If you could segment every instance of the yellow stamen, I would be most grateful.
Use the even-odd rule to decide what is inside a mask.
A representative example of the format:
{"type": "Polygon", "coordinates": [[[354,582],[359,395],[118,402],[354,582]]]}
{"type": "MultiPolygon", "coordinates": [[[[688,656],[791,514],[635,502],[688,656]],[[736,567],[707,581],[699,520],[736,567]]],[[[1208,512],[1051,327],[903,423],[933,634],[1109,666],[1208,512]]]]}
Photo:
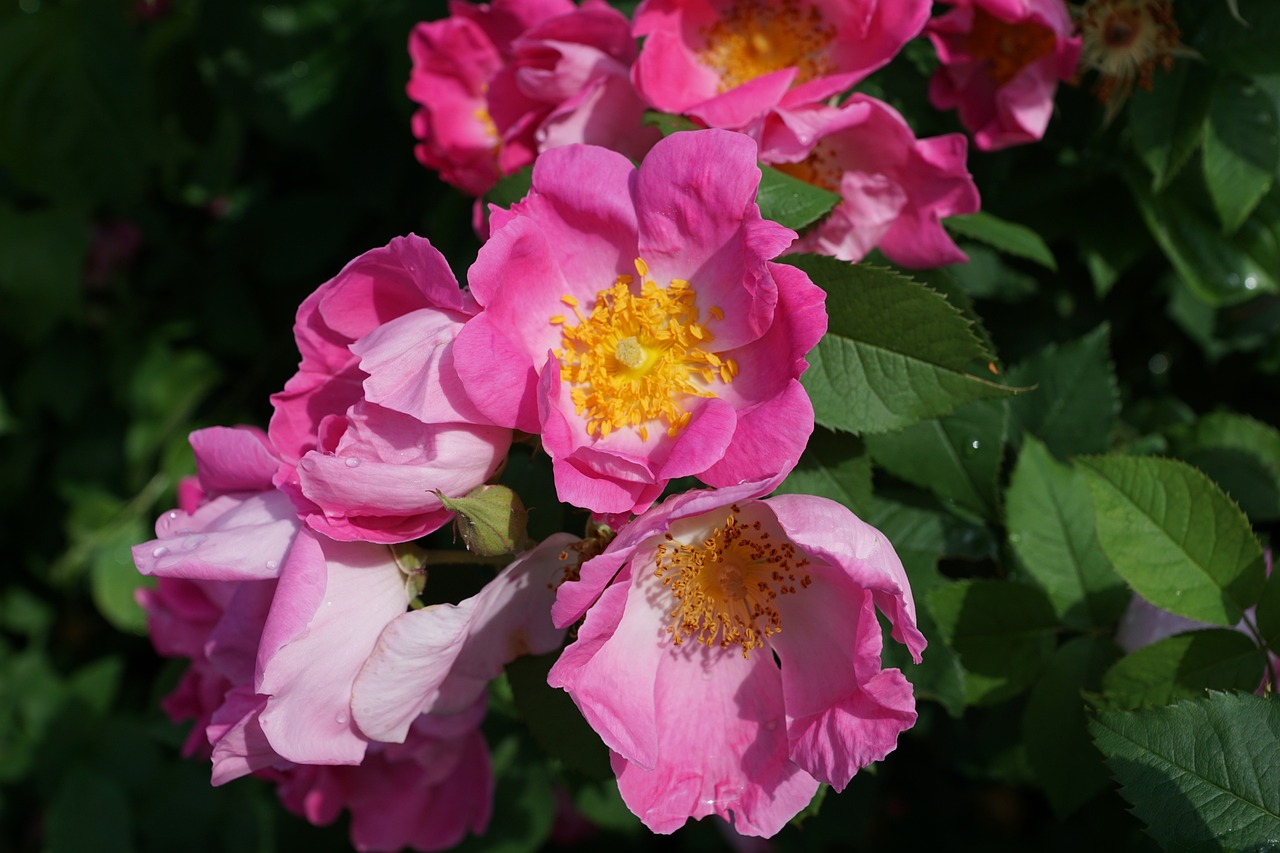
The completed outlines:
{"type": "Polygon", "coordinates": [[[741,508],[733,506],[722,527],[717,527],[701,542],[690,545],[677,543],[671,535],[655,549],[655,574],[671,592],[676,602],[668,614],[672,624],[667,629],[677,646],[690,638],[709,647],[741,647],[744,658],[782,628],[776,601],[779,596],[792,594],[811,585],[810,576],[802,570],[809,563],[790,541],[773,539],[760,522],[743,523],[736,520],[741,508]]]}
{"type": "MultiPolygon", "coordinates": [[[[691,397],[717,397],[716,386],[729,383],[739,372],[734,360],[710,351],[715,339],[711,330],[699,322],[695,289],[686,281],[674,280],[664,289],[648,278],[649,266],[637,257],[635,267],[641,278],[637,289],[630,275],[620,275],[612,286],[600,291],[588,316],[578,311],[578,300],[567,294],[561,301],[573,307],[579,323],[571,326],[563,315],[553,315],[548,322],[561,327],[562,348],[555,352],[577,414],[585,416],[587,434],[603,438],[624,427],[634,427],[641,441],[648,441],[650,421],[661,421],[668,435],[674,436],[690,422],[691,414],[685,407],[691,397]]],[[[712,306],[708,313],[718,320],[724,317],[722,309],[712,306]]]]}
{"type": "Polygon", "coordinates": [[[702,62],[720,75],[719,92],[724,92],[758,77],[789,67],[799,69],[793,86],[834,72],[827,51],[835,36],[835,28],[824,19],[819,9],[802,0],[738,0],[722,11],[715,22],[700,32],[705,44],[698,53],[702,62]]]}

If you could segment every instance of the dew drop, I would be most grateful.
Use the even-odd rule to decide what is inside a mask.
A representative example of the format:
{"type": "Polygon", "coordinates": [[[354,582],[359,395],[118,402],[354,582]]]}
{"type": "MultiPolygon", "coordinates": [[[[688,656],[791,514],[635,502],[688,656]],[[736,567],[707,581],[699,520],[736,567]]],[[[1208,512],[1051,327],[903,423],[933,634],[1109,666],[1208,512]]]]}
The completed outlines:
{"type": "Polygon", "coordinates": [[[163,546],[158,546],[152,552],[153,558],[162,558],[170,553],[170,548],[163,546]]]}
{"type": "Polygon", "coordinates": [[[360,459],[352,457],[345,460],[345,465],[350,468],[357,468],[360,464],[360,459]]]}
{"type": "Polygon", "coordinates": [[[304,459],[300,460],[299,465],[302,469],[308,471],[313,470],[314,466],[314,461],[305,457],[304,459]]]}
{"type": "Polygon", "coordinates": [[[1244,287],[1248,290],[1253,290],[1257,288],[1258,284],[1257,278],[1253,276],[1247,276],[1244,281],[1244,287]]]}
{"type": "Polygon", "coordinates": [[[345,726],[348,721],[347,715],[340,713],[335,716],[335,722],[339,725],[345,726]]]}
{"type": "Polygon", "coordinates": [[[176,510],[170,510],[166,515],[167,519],[172,522],[176,522],[179,517],[179,512],[176,510]]]}
{"type": "Polygon", "coordinates": [[[1150,358],[1148,365],[1148,369],[1154,375],[1160,375],[1166,372],[1169,366],[1169,359],[1162,353],[1157,353],[1150,358]]]}
{"type": "Polygon", "coordinates": [[[278,561],[274,560],[267,560],[265,563],[266,568],[272,571],[277,570],[279,566],[278,561]]]}
{"type": "Polygon", "coordinates": [[[185,551],[190,551],[200,546],[208,538],[203,535],[196,535],[184,538],[181,548],[185,551]]]}

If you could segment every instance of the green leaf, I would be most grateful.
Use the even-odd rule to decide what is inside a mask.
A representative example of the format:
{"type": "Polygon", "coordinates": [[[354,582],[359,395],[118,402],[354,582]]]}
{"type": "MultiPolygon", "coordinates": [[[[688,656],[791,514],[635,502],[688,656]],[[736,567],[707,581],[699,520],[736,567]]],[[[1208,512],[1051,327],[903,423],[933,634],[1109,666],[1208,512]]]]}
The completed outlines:
{"type": "Polygon", "coordinates": [[[1255,613],[1256,626],[1269,649],[1273,652],[1280,651],[1280,574],[1273,571],[1269,576],[1262,590],[1255,613]]]}
{"type": "Polygon", "coordinates": [[[1008,371],[1008,380],[1015,385],[1034,388],[1010,401],[1011,410],[1022,430],[1040,438],[1057,457],[1062,458],[1080,454],[1105,452],[1110,449],[1119,409],[1119,392],[1114,369],[1109,356],[1109,327],[1103,324],[1080,340],[1060,345],[1053,343],[1008,371]]]}
{"type": "Polygon", "coordinates": [[[757,203],[764,218],[772,220],[794,230],[799,230],[826,215],[841,199],[840,195],[791,176],[768,166],[761,166],[762,177],[757,196],[757,203]]]}
{"type": "Polygon", "coordinates": [[[861,440],[847,434],[836,433],[818,427],[810,438],[798,465],[778,488],[777,493],[796,494],[811,494],[829,498],[860,514],[866,511],[872,504],[872,481],[871,460],[861,440]]]}
{"type": "Polygon", "coordinates": [[[1023,717],[1022,730],[1028,761],[1059,818],[1065,817],[1108,787],[1109,777],[1100,755],[1089,739],[1082,691],[1096,691],[1106,668],[1116,659],[1117,651],[1110,639],[1095,637],[1077,637],[1058,649],[1049,665],[1031,690],[1023,717]]]}
{"type": "Polygon", "coordinates": [[[1188,60],[1178,61],[1170,73],[1157,76],[1150,91],[1138,87],[1131,100],[1128,112],[1131,135],[1136,149],[1153,176],[1151,187],[1158,192],[1166,187],[1189,157],[1201,145],[1215,75],[1198,63],[1188,60]]]}
{"type": "Polygon", "coordinates": [[[1194,31],[1188,33],[1190,43],[1205,59],[1208,65],[1249,75],[1280,72],[1280,57],[1275,49],[1276,39],[1280,32],[1280,8],[1270,0],[1239,0],[1230,16],[1212,13],[1203,15],[1194,31]]]}
{"type": "Polygon", "coordinates": [[[532,174],[532,166],[527,166],[500,179],[484,196],[486,202],[502,208],[509,208],[514,204],[525,198],[531,188],[532,174]]]}
{"type": "Polygon", "coordinates": [[[919,423],[900,432],[866,436],[865,440],[875,462],[900,478],[931,490],[944,500],[988,518],[996,517],[998,510],[997,482],[1002,464],[1008,418],[1008,407],[1005,401],[977,401],[963,406],[952,415],[919,423]]]}
{"type": "MultiPolygon", "coordinates": [[[[937,572],[936,565],[941,556],[983,557],[993,551],[994,545],[985,528],[968,523],[949,513],[915,506],[879,496],[865,519],[883,533],[893,545],[907,572],[916,601],[923,604],[931,589],[950,583],[937,572]]],[[[895,642],[886,642],[883,653],[885,666],[897,666],[914,685],[917,697],[938,702],[953,716],[960,717],[965,706],[965,676],[954,651],[944,643],[932,641],[919,665],[914,664],[903,646],[895,642]]],[[[925,636],[931,638],[938,636],[938,630],[928,607],[917,606],[918,627],[925,636]]]]}
{"type": "Polygon", "coordinates": [[[518,657],[504,668],[514,696],[515,705],[537,743],[548,755],[561,761],[568,767],[592,779],[610,779],[611,775],[607,748],[586,722],[567,692],[547,685],[547,674],[557,658],[558,652],[546,655],[518,657]]]}
{"type": "Polygon", "coordinates": [[[1034,681],[1053,654],[1058,623],[1052,607],[1045,595],[1033,587],[992,580],[969,580],[939,586],[930,591],[926,599],[927,606],[947,644],[956,651],[966,672],[966,700],[971,704],[997,702],[1017,694],[1034,681]]]}
{"type": "Polygon", "coordinates": [[[1006,254],[1033,261],[1051,270],[1057,270],[1056,262],[1049,248],[1038,234],[1025,226],[1004,220],[985,211],[972,214],[949,217],[943,221],[945,228],[953,234],[980,241],[1006,254]]]}
{"type": "MultiPolygon", "coordinates": [[[[985,247],[974,244],[962,243],[961,247],[969,257],[968,263],[952,265],[946,269],[964,294],[975,299],[986,299],[1012,303],[1023,301],[1036,293],[1039,288],[1036,278],[1013,269],[1005,264],[998,253],[985,247]]],[[[932,286],[937,287],[931,276],[917,275],[932,286]]]]}
{"type": "Polygon", "coordinates": [[[124,519],[101,540],[92,556],[89,568],[90,587],[95,605],[100,613],[118,630],[140,635],[147,634],[146,615],[134,597],[139,588],[155,586],[155,580],[140,574],[134,564],[131,554],[131,546],[148,538],[146,527],[140,519],[131,517],[124,519]]]}
{"type": "Polygon", "coordinates": [[[1235,500],[1254,522],[1280,519],[1280,430],[1244,415],[1228,412],[1217,412],[1202,417],[1192,426],[1170,431],[1170,448],[1174,454],[1207,473],[1235,500]]]}
{"type": "Polygon", "coordinates": [[[1275,776],[1280,764],[1280,702],[1247,694],[1212,693],[1206,698],[1143,711],[1102,713],[1089,725],[1097,746],[1101,749],[1135,815],[1147,825],[1147,831],[1167,849],[1180,851],[1269,849],[1280,836],[1280,787],[1275,776]]]}
{"type": "Polygon", "coordinates": [[[1278,116],[1275,102],[1252,82],[1238,75],[1219,79],[1213,91],[1204,145],[1203,166],[1206,185],[1224,229],[1228,233],[1235,232],[1270,188],[1280,160],[1280,140],[1277,136],[1278,116]]]}
{"type": "Polygon", "coordinates": [[[699,129],[699,125],[691,119],[682,115],[666,113],[651,110],[644,113],[642,121],[644,125],[658,128],[664,137],[676,132],[699,129]]]}
{"type": "Polygon", "coordinates": [[[1247,636],[1237,631],[1223,628],[1190,631],[1168,637],[1132,652],[1114,665],[1103,678],[1102,689],[1114,707],[1129,709],[1153,705],[1165,705],[1177,699],[1196,698],[1208,690],[1253,690],[1261,683],[1264,669],[1264,655],[1247,636]]]}
{"type": "Polygon", "coordinates": [[[989,356],[963,315],[935,291],[888,270],[848,264],[831,258],[801,255],[786,258],[827,291],[828,332],[809,355],[810,367],[801,378],[814,404],[816,421],[825,427],[859,433],[883,432],[907,427],[922,419],[947,414],[963,403],[1013,394],[1017,391],[965,372],[972,363],[988,361],[989,356]]]}
{"type": "Polygon", "coordinates": [[[1221,625],[1235,625],[1245,609],[1256,602],[1264,580],[1262,550],[1243,514],[1205,474],[1178,460],[1149,457],[1104,456],[1076,460],[1086,475],[1094,504],[1099,542],[1118,573],[1144,598],[1155,605],[1190,619],[1221,625]]]}
{"type": "Polygon", "coordinates": [[[1055,460],[1042,443],[1030,436],[1025,440],[1005,498],[1008,539],[1027,575],[1045,592],[1064,624],[1083,630],[1113,625],[1131,597],[1128,588],[1116,573],[1098,543],[1092,502],[1086,478],[1078,471],[1055,460]]]}
{"type": "Polygon", "coordinates": [[[43,336],[61,319],[79,312],[82,299],[82,273],[89,242],[89,227],[86,221],[77,215],[61,210],[18,212],[0,204],[0,326],[6,334],[23,341],[33,341],[43,336]]]}
{"type": "Polygon", "coordinates": [[[1260,202],[1252,217],[1230,236],[1225,236],[1193,186],[1183,187],[1183,181],[1157,198],[1140,182],[1130,181],[1130,188],[1151,234],[1177,273],[1200,298],[1212,306],[1235,305],[1265,293],[1279,293],[1280,240],[1274,228],[1280,216],[1280,205],[1274,190],[1260,202]]]}

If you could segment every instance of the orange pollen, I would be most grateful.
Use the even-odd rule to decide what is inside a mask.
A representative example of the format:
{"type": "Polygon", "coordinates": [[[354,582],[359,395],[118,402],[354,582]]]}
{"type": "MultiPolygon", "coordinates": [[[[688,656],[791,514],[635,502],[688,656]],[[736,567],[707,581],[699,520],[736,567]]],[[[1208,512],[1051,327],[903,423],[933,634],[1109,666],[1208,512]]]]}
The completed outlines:
{"type": "Polygon", "coordinates": [[[797,67],[798,73],[793,86],[833,73],[833,69],[827,50],[835,36],[835,28],[824,19],[820,11],[802,0],[781,0],[777,2],[762,0],[739,0],[724,10],[715,22],[700,31],[705,45],[698,52],[701,62],[720,75],[719,93],[723,93],[753,79],[786,68],[797,67]]]}
{"type": "Polygon", "coordinates": [[[743,523],[736,520],[741,508],[734,505],[722,526],[716,528],[702,541],[692,545],[678,544],[670,534],[655,549],[655,574],[670,591],[676,602],[668,614],[672,624],[667,628],[677,646],[690,639],[710,647],[741,646],[743,657],[749,659],[750,652],[763,646],[767,638],[781,631],[781,619],[776,604],[778,598],[809,587],[812,581],[804,569],[809,563],[789,540],[775,541],[759,522],[743,523]]]}
{"type": "Polygon", "coordinates": [[[823,143],[819,143],[804,160],[793,163],[776,163],[771,166],[784,173],[815,186],[834,192],[840,192],[840,183],[844,170],[837,161],[834,153],[823,143]]]}
{"type": "Polygon", "coordinates": [[[973,9],[973,24],[966,41],[966,51],[986,66],[987,76],[1000,86],[1007,84],[1026,66],[1053,52],[1056,45],[1056,36],[1052,30],[1040,24],[1031,22],[1012,23],[1001,19],[976,6],[973,9]]]}
{"type": "MultiPolygon", "coordinates": [[[[577,415],[585,416],[588,435],[603,437],[622,427],[634,427],[641,441],[648,441],[650,424],[658,420],[672,438],[689,423],[693,414],[684,407],[692,397],[716,398],[716,387],[730,383],[739,374],[736,360],[718,355],[713,348],[714,334],[699,318],[694,287],[687,281],[674,279],[664,289],[648,277],[648,266],[638,257],[634,263],[638,276],[620,275],[612,286],[598,292],[591,314],[584,316],[575,297],[565,295],[561,300],[579,321],[572,326],[564,313],[551,316],[547,322],[562,327],[562,348],[554,353],[561,366],[562,380],[572,385],[570,393],[577,415]]],[[[707,309],[713,321],[723,319],[723,311],[715,305],[707,309]]]]}

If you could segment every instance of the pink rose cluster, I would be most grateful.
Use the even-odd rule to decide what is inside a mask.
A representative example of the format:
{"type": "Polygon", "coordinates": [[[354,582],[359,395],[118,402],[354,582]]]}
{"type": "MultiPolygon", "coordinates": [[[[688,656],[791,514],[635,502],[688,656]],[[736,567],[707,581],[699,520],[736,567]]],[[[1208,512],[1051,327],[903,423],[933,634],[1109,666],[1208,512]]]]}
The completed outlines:
{"type": "Polygon", "coordinates": [[[413,234],[360,255],[302,302],[293,328],[301,363],[276,395],[268,429],[211,427],[191,434],[197,470],[133,558],[156,585],[139,593],[157,652],[191,662],[165,711],[196,723],[184,749],[211,761],[214,785],[252,774],[275,782],[285,807],[319,824],[347,811],[357,850],[441,850],[487,828],[494,787],[483,729],[489,683],[519,655],[559,653],[548,683],[566,691],[608,748],[622,799],[650,829],[666,833],[714,813],[743,835],[773,836],[825,785],[842,790],[860,769],[885,757],[916,718],[912,684],[880,660],[886,635],[919,662],[924,647],[908,577],[888,540],[839,504],[808,495],[769,496],[796,465],[814,428],[814,410],[800,378],[827,326],[824,290],[780,256],[803,250],[856,258],[875,248],[904,263],[929,265],[963,258],[939,225],[942,217],[978,209],[962,135],[917,140],[894,109],[862,94],[838,98],[925,28],[928,2],[643,2],[631,22],[601,2],[498,0],[489,6],[455,3],[448,20],[418,25],[411,38],[418,157],[461,188],[480,194],[502,175],[531,163],[530,191],[508,209],[489,207],[487,236],[460,286],[443,254],[413,234]],[[585,539],[568,533],[466,553],[441,550],[439,532],[502,476],[513,440],[537,445],[560,501],[590,518],[585,539]],[[760,215],[761,160],[838,190],[843,200],[824,223],[802,235],[760,215]],[[475,596],[444,602],[438,577],[464,561],[493,568],[475,596]],[[709,127],[659,138],[640,121],[648,106],[685,113],[709,127]],[[687,477],[705,488],[671,489],[687,477]]]}
{"type": "Polygon", "coordinates": [[[941,224],[946,217],[978,212],[980,198],[966,167],[967,139],[960,133],[917,139],[905,119],[889,105],[866,94],[845,93],[889,62],[911,38],[927,34],[942,62],[930,86],[930,100],[938,109],[954,109],[984,151],[1040,139],[1051,115],[1056,84],[1073,76],[1081,46],[1063,0],[952,0],[951,10],[931,19],[931,0],[643,0],[630,21],[598,0],[576,7],[568,0],[500,0],[480,6],[454,0],[450,18],[418,25],[409,42],[414,66],[407,93],[420,106],[413,123],[419,161],[468,194],[479,195],[550,148],[575,143],[597,144],[637,160],[656,142],[656,130],[644,124],[645,109],[681,115],[699,125],[742,133],[756,142],[758,161],[839,196],[833,211],[809,229],[793,250],[816,252],[855,262],[877,248],[894,263],[921,268],[967,261],[941,224]]]}

